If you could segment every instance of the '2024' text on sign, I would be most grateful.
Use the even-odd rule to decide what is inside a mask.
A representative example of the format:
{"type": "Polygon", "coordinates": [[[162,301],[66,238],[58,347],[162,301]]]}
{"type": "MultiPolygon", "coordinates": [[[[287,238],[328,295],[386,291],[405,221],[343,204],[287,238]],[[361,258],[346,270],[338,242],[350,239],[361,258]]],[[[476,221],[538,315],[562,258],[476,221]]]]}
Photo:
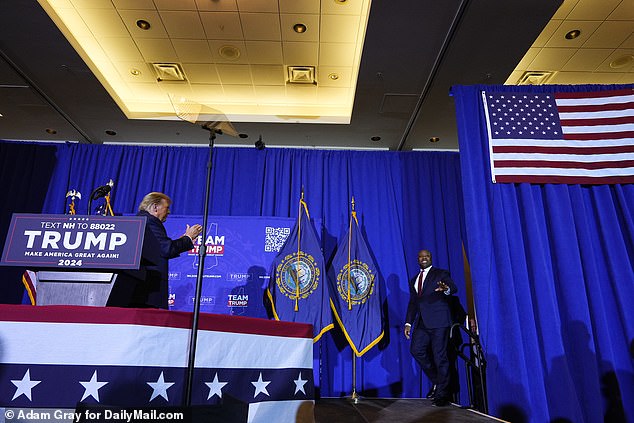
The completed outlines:
{"type": "Polygon", "coordinates": [[[138,269],[144,237],[145,217],[135,216],[120,217],[19,214],[14,213],[5,244],[1,265],[39,267],[64,267],[138,269]]]}

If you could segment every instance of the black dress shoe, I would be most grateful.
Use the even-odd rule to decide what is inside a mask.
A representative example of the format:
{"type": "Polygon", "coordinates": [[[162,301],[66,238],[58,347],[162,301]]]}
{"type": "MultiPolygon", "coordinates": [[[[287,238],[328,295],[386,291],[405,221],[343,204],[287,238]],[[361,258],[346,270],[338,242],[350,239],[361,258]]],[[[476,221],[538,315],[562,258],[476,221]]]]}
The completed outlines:
{"type": "Polygon", "coordinates": [[[439,407],[444,407],[450,405],[450,403],[448,399],[441,397],[439,398],[435,398],[432,402],[432,406],[439,407]]]}
{"type": "Polygon", "coordinates": [[[436,389],[436,385],[433,385],[432,387],[427,394],[425,398],[428,399],[434,399],[435,397],[436,389]]]}

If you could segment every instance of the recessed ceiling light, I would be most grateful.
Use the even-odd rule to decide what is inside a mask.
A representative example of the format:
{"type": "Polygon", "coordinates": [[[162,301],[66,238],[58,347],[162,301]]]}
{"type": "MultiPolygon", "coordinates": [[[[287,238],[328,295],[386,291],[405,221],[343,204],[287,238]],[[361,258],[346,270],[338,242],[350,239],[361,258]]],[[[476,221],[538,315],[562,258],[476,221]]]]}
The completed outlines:
{"type": "Polygon", "coordinates": [[[572,30],[567,33],[566,32],[565,38],[569,40],[571,40],[577,38],[581,33],[581,31],[577,29],[573,30],[572,30]]]}
{"type": "Polygon", "coordinates": [[[130,73],[135,76],[137,76],[141,75],[141,71],[139,69],[133,68],[134,69],[130,69],[130,73]]]}
{"type": "Polygon", "coordinates": [[[117,134],[117,132],[113,130],[107,130],[104,132],[108,135],[113,136],[117,134]]]}
{"type": "Polygon", "coordinates": [[[333,80],[337,80],[339,79],[339,75],[336,73],[331,73],[328,75],[329,79],[333,80]]]}
{"type": "Polygon", "coordinates": [[[304,33],[307,29],[306,25],[302,24],[303,23],[298,23],[293,26],[293,30],[297,33],[304,33]]]}
{"type": "Polygon", "coordinates": [[[152,27],[151,26],[149,22],[145,20],[140,19],[136,21],[136,25],[141,29],[144,30],[148,30],[152,27]]]}
{"type": "Polygon", "coordinates": [[[440,141],[440,138],[438,137],[431,137],[428,142],[435,143],[440,141]]]}
{"type": "Polygon", "coordinates": [[[242,133],[241,132],[238,136],[240,137],[238,138],[248,138],[248,134],[242,133]]]}
{"type": "Polygon", "coordinates": [[[241,53],[238,47],[231,45],[227,45],[220,47],[218,51],[220,56],[225,59],[234,61],[239,59],[238,58],[240,57],[241,53]]]}
{"type": "Polygon", "coordinates": [[[381,137],[379,136],[374,136],[370,138],[371,141],[375,141],[376,142],[381,140],[381,137]]]}
{"type": "Polygon", "coordinates": [[[50,128],[46,128],[45,130],[47,133],[52,135],[57,133],[58,132],[54,129],[50,128]]]}
{"type": "Polygon", "coordinates": [[[617,69],[625,67],[632,63],[634,60],[634,55],[628,54],[627,54],[617,58],[610,62],[610,67],[614,69],[617,69]]]}

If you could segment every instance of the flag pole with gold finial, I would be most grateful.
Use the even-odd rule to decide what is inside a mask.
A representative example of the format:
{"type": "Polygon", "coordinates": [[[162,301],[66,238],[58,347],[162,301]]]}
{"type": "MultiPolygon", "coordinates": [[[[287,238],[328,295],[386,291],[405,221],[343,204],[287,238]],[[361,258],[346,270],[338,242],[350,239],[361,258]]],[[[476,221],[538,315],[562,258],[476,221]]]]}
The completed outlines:
{"type": "MultiPolygon", "coordinates": [[[[352,223],[353,219],[358,226],[358,222],[355,209],[355,201],[353,195],[351,198],[351,216],[349,225],[348,254],[348,271],[347,269],[348,277],[348,309],[352,310],[351,293],[351,261],[352,227],[352,223]]],[[[352,349],[352,358],[353,356],[352,365],[352,390],[351,399],[356,405],[361,399],[356,390],[356,362],[357,358],[354,349],[352,349]]]]}

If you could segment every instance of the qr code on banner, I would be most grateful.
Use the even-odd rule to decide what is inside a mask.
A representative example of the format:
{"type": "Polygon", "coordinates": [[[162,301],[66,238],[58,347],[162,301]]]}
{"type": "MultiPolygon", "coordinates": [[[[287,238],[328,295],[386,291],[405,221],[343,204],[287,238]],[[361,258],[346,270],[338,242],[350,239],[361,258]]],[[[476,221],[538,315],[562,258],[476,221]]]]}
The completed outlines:
{"type": "Polygon", "coordinates": [[[290,233],[290,228],[284,227],[268,227],[268,225],[265,229],[266,236],[265,237],[265,241],[264,252],[279,252],[290,233]]]}

